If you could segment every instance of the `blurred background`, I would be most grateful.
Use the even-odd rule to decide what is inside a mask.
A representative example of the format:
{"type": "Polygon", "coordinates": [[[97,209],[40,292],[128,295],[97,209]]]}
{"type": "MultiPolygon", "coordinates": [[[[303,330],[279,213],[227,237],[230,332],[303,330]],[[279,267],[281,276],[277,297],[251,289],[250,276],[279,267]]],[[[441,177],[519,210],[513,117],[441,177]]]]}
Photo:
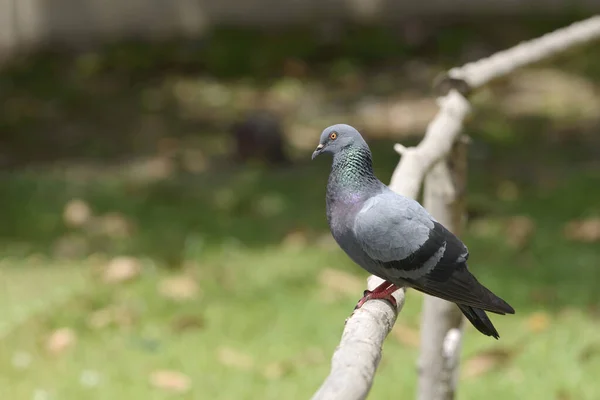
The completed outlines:
{"type": "MultiPolygon", "coordinates": [[[[307,399],[329,372],[329,363],[346,319],[363,292],[366,275],[332,242],[325,218],[325,189],[330,160],[309,161],[323,128],[342,121],[358,127],[372,147],[378,178],[387,183],[399,159],[391,146],[417,144],[437,109],[432,83],[438,74],[599,12],[599,1],[474,1],[450,2],[216,0],[212,1],[52,1],[0,0],[0,387],[1,399],[307,399]]],[[[482,336],[467,323],[458,398],[589,400],[600,399],[600,139],[600,44],[594,43],[514,74],[473,94],[474,113],[465,130],[471,136],[467,228],[463,238],[471,250],[471,267],[480,280],[515,307],[516,316],[492,317],[502,337],[498,342],[482,336]]],[[[422,295],[410,290],[404,310],[387,342],[371,398],[414,397],[422,295]]]]}

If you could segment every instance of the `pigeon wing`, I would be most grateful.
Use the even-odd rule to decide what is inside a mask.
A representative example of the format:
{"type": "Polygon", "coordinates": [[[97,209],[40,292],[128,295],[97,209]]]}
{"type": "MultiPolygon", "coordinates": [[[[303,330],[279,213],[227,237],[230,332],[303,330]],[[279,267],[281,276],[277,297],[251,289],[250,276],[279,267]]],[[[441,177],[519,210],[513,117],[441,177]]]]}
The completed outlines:
{"type": "Polygon", "coordinates": [[[442,259],[448,248],[443,236],[435,232],[436,222],[423,207],[415,201],[398,195],[394,193],[385,193],[369,199],[355,218],[353,231],[357,241],[365,253],[375,262],[381,265],[390,279],[417,279],[433,268],[442,259]]]}
{"type": "Polygon", "coordinates": [[[375,196],[367,201],[356,217],[354,224],[354,234],[363,251],[379,266],[383,278],[391,281],[398,280],[409,283],[411,287],[428,294],[450,301],[498,313],[513,312],[512,308],[479,283],[467,269],[466,262],[469,256],[467,247],[452,233],[430,216],[428,212],[415,201],[393,194],[375,196]]]}
{"type": "Polygon", "coordinates": [[[514,313],[514,309],[504,301],[478,282],[476,278],[468,271],[466,262],[469,256],[467,248],[455,235],[438,222],[434,222],[434,228],[431,232],[431,237],[436,237],[435,241],[445,243],[445,251],[443,255],[431,270],[419,278],[409,281],[414,288],[425,293],[453,302],[501,314],[514,313]]]}

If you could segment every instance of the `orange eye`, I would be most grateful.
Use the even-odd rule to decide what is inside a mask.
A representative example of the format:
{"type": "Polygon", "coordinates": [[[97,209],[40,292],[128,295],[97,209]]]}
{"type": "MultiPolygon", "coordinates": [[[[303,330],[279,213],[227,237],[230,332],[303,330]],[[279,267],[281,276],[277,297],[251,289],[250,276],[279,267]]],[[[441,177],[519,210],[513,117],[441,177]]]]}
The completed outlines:
{"type": "Polygon", "coordinates": [[[335,140],[337,137],[337,133],[335,132],[331,132],[333,133],[330,133],[329,137],[331,140],[335,140]]]}

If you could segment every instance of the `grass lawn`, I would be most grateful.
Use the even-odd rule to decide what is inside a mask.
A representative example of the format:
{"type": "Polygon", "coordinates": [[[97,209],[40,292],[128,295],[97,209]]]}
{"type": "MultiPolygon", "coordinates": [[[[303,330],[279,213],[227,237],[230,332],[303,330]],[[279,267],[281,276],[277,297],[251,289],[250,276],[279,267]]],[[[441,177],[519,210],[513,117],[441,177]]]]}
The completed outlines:
{"type": "Polygon", "coordinates": [[[27,260],[3,260],[3,264],[0,270],[0,313],[2,317],[0,321],[0,339],[9,334],[12,328],[24,322],[37,313],[46,309],[48,305],[59,304],[82,290],[86,282],[85,275],[80,271],[80,267],[76,266],[63,265],[46,261],[41,265],[42,261],[31,258],[27,260]]]}

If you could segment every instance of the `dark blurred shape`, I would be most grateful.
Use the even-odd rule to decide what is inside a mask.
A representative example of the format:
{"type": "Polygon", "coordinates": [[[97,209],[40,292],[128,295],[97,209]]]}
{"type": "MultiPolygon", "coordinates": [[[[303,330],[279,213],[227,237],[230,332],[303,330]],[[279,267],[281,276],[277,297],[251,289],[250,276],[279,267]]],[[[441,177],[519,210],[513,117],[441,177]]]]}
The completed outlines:
{"type": "Polygon", "coordinates": [[[243,163],[253,160],[262,161],[269,165],[284,165],[289,163],[289,159],[285,153],[283,137],[284,133],[280,118],[274,113],[268,110],[256,109],[249,112],[239,121],[234,124],[232,130],[236,144],[235,158],[236,162],[243,163]]]}
{"type": "Polygon", "coordinates": [[[466,81],[462,79],[449,76],[446,72],[437,76],[434,81],[433,85],[434,89],[440,97],[441,96],[445,95],[452,89],[456,90],[465,97],[469,96],[472,90],[470,86],[466,81]]]}
{"type": "Polygon", "coordinates": [[[184,315],[175,318],[172,320],[171,325],[172,330],[177,333],[181,333],[192,330],[196,330],[201,329],[205,327],[205,321],[203,317],[196,315],[184,315]]]}

